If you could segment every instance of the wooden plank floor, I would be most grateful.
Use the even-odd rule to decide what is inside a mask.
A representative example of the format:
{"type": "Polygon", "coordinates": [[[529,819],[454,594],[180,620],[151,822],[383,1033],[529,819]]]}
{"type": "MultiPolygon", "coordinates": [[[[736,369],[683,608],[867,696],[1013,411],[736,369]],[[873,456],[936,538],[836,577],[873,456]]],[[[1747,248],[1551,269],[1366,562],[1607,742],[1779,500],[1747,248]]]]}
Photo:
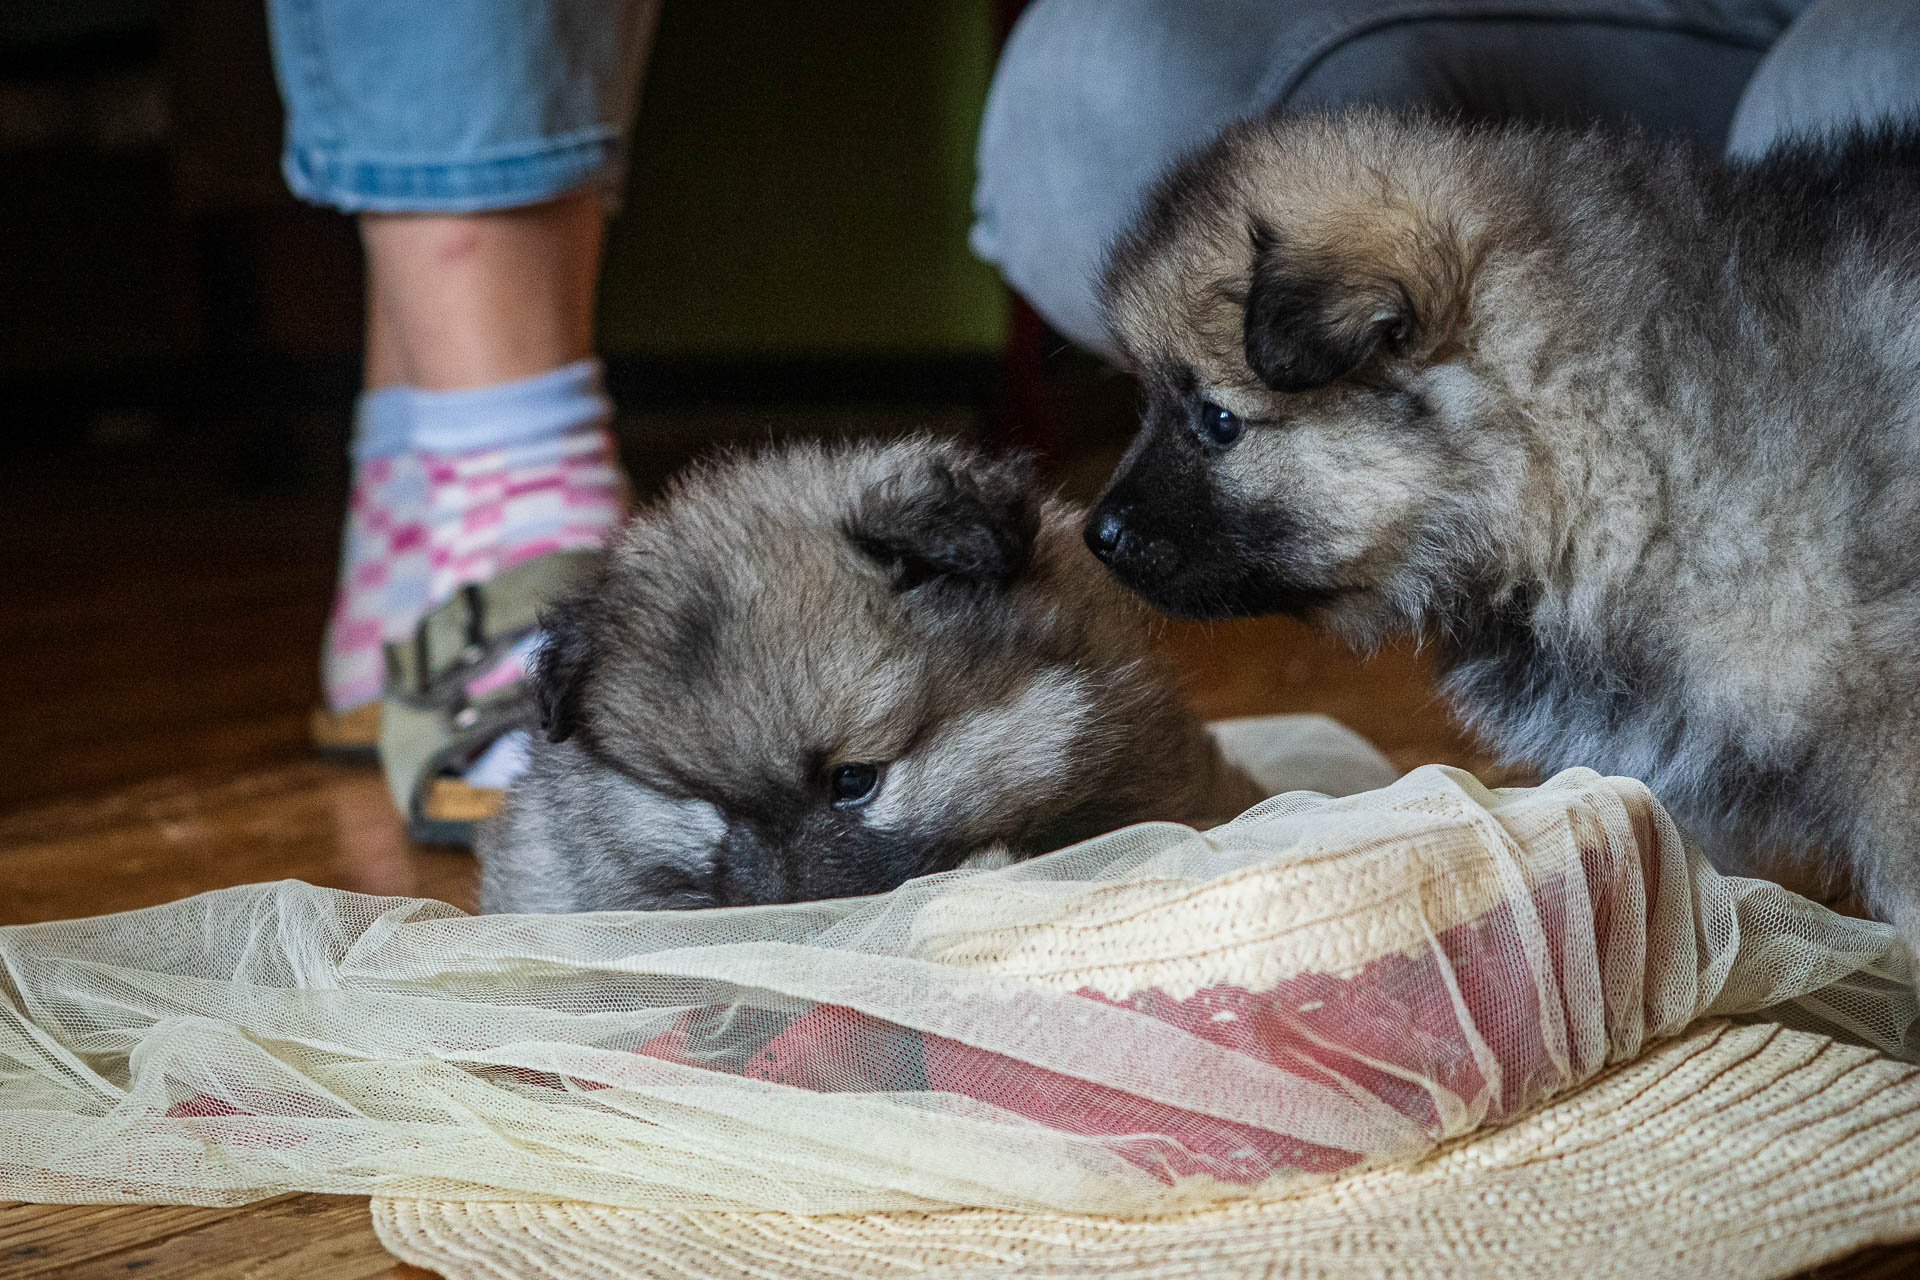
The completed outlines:
{"type": "MultiPolygon", "coordinates": [[[[219,886],[286,877],[366,892],[427,895],[471,906],[473,866],[467,855],[408,846],[373,770],[318,762],[305,750],[304,718],[317,692],[313,661],[330,583],[338,497],[329,491],[238,498],[190,458],[79,458],[14,470],[0,481],[0,576],[9,601],[0,612],[0,776],[0,924],[138,908],[219,886]]],[[[362,1199],[299,1194],[237,1209],[0,1205],[0,1276],[343,1280],[427,1276],[393,1261],[374,1239],[362,1199]]],[[[1373,738],[1404,768],[1431,760],[1486,767],[1434,699],[1426,668],[1404,648],[1364,664],[1288,622],[1169,626],[1165,639],[1203,713],[1213,716],[1292,710],[1323,710],[1373,738]]],[[[1856,1279],[1920,1275],[1920,1248],[1871,1250],[1816,1274],[1856,1279]]]]}

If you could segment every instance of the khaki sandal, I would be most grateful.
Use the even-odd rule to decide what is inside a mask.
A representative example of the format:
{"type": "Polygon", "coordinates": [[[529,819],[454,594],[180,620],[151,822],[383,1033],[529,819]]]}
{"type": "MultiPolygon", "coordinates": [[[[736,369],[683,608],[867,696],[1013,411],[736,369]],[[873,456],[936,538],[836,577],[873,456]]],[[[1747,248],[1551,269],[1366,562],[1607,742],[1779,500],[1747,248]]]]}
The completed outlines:
{"type": "Polygon", "coordinates": [[[526,682],[519,680],[470,698],[466,685],[498,664],[505,655],[538,627],[538,610],[580,583],[600,560],[598,551],[559,552],[525,561],[483,583],[468,585],[423,617],[410,639],[384,645],[387,668],[379,733],[379,756],[389,790],[405,819],[409,838],[421,843],[471,845],[477,824],[499,811],[504,793],[467,784],[458,777],[486,748],[508,731],[532,727],[539,718],[526,682]]]}

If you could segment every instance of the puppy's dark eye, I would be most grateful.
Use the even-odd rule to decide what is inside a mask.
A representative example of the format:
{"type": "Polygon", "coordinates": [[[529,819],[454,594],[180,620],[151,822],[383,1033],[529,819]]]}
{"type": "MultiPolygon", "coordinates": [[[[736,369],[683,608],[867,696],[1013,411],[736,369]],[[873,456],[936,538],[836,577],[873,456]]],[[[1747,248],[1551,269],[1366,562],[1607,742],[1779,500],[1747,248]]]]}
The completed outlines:
{"type": "Polygon", "coordinates": [[[1239,439],[1244,429],[1244,422],[1232,412],[1212,402],[1201,402],[1198,425],[1201,436],[1207,443],[1220,448],[1230,447],[1239,439]]]}
{"type": "Polygon", "coordinates": [[[856,804],[871,798],[877,788],[881,774],[880,766],[870,763],[850,763],[836,767],[830,776],[830,788],[834,804],[856,804]]]}

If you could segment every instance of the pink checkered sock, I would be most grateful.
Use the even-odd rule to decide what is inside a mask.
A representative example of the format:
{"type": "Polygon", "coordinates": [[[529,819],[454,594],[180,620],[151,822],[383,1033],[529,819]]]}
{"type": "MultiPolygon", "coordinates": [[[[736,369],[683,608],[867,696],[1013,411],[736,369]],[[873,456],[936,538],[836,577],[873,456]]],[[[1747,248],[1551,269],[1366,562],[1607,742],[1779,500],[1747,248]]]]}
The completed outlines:
{"type": "Polygon", "coordinates": [[[421,453],[427,480],[428,595],[435,602],[448,598],[464,584],[482,582],[515,565],[543,554],[602,546],[623,507],[623,484],[611,438],[603,423],[584,424],[550,441],[461,453],[421,453]]]}
{"type": "Polygon", "coordinates": [[[324,694],[329,708],[338,713],[379,699],[383,674],[382,641],[406,634],[424,611],[429,581],[425,515],[426,479],[418,459],[407,452],[407,389],[388,387],[364,393],[356,407],[353,478],[341,548],[338,581],[324,641],[322,668],[324,694]]]}
{"type": "MultiPolygon", "coordinates": [[[[602,547],[623,513],[627,488],[608,427],[610,405],[602,390],[599,362],[587,360],[513,383],[453,392],[414,391],[411,436],[426,480],[427,599],[429,607],[453,595],[463,585],[485,581],[517,564],[553,552],[602,547]]],[[[522,646],[468,686],[475,697],[523,675],[528,646],[522,646]]]]}

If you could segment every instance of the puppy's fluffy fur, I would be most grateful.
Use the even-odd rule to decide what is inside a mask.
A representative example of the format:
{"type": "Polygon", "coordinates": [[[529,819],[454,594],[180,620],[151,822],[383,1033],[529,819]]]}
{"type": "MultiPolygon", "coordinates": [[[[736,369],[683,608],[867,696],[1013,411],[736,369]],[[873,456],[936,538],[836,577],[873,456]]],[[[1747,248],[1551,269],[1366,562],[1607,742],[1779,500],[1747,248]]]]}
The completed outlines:
{"type": "Polygon", "coordinates": [[[1043,494],[1026,460],[991,458],[924,437],[888,446],[800,446],[695,470],[616,539],[597,582],[544,617],[549,642],[536,667],[546,733],[501,817],[481,837],[484,910],[570,911],[775,903],[878,892],[982,854],[1031,855],[1146,817],[1205,823],[1230,817],[1265,794],[1227,764],[1147,646],[1148,612],[1100,571],[1078,536],[1083,513],[1043,494]]]}
{"type": "Polygon", "coordinates": [[[1510,755],[1551,768],[1580,764],[1645,778],[1725,866],[1754,867],[1769,850],[1851,863],[1855,889],[1920,943],[1920,146],[1913,134],[1862,135],[1799,146],[1732,172],[1693,150],[1640,137],[1525,129],[1463,131],[1420,120],[1367,115],[1254,121],[1234,128],[1171,174],[1112,260],[1104,288],[1110,327],[1149,392],[1145,425],[1088,523],[1088,539],[1120,578],[1162,607],[1193,616],[1292,611],[1368,645],[1401,630],[1432,638],[1464,714],[1510,755]]]}

